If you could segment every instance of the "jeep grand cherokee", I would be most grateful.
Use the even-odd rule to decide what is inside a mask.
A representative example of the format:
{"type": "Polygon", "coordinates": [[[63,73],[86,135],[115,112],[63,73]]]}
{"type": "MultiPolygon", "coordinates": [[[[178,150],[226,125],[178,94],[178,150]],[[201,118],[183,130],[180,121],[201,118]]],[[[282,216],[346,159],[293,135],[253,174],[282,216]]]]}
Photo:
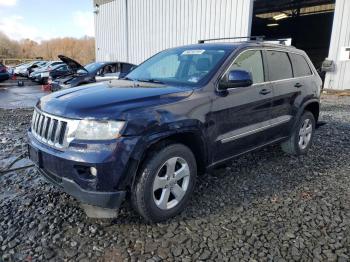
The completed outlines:
{"type": "Polygon", "coordinates": [[[28,133],[30,158],[34,161],[42,175],[84,204],[105,210],[116,210],[125,199],[129,199],[136,211],[148,221],[161,221],[174,216],[183,210],[188,203],[194,190],[197,174],[242,154],[271,144],[280,143],[285,152],[296,155],[305,154],[311,146],[318,117],[321,81],[312,63],[304,52],[295,48],[261,42],[248,41],[237,43],[208,43],[177,47],[160,52],[144,62],[121,80],[97,83],[65,90],[41,98],[35,108],[31,127],[28,133]]]}

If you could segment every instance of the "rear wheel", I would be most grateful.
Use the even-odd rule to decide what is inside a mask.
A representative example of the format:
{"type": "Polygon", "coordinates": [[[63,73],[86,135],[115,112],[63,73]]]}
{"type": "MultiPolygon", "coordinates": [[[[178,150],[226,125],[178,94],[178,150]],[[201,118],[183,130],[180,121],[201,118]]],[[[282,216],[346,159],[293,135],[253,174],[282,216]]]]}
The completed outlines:
{"type": "Polygon", "coordinates": [[[311,147],[314,135],[315,127],[315,119],[313,114],[309,111],[305,111],[301,117],[298,123],[296,128],[290,138],[286,141],[281,144],[282,150],[287,153],[293,155],[299,155],[306,154],[310,147],[311,147]]]}
{"type": "Polygon", "coordinates": [[[182,211],[188,203],[195,185],[197,169],[195,157],[190,149],[184,145],[180,144],[172,144],[158,151],[153,151],[145,161],[141,168],[131,193],[131,201],[135,210],[148,221],[153,222],[160,222],[176,215],[182,211]]]}

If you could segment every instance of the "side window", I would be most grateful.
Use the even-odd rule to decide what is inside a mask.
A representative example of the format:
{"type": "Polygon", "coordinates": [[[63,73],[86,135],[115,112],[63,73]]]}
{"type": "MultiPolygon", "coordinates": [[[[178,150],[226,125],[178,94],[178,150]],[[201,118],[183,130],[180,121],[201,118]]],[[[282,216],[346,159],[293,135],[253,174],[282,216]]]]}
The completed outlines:
{"type": "Polygon", "coordinates": [[[270,81],[273,81],[286,79],[293,78],[293,74],[292,67],[290,60],[286,52],[276,51],[272,51],[268,50],[270,51],[266,51],[269,70],[270,81]]]}
{"type": "Polygon", "coordinates": [[[247,50],[249,51],[245,51],[239,55],[231,66],[229,70],[230,71],[238,69],[247,71],[251,73],[253,78],[253,83],[260,83],[264,82],[264,69],[261,51],[257,50],[247,50]]]}
{"type": "Polygon", "coordinates": [[[121,63],[117,63],[115,64],[114,65],[114,69],[113,73],[119,73],[121,70],[121,63]]]}
{"type": "Polygon", "coordinates": [[[103,75],[113,73],[113,69],[112,65],[108,65],[104,66],[101,70],[100,68],[98,75],[102,75],[101,74],[103,75]]]}
{"type": "Polygon", "coordinates": [[[290,58],[293,66],[294,76],[295,77],[300,77],[305,76],[312,75],[312,72],[307,62],[303,56],[301,55],[296,54],[292,53],[289,53],[290,58]]]}
{"type": "Polygon", "coordinates": [[[121,64],[121,71],[124,73],[128,73],[132,67],[132,65],[131,64],[123,63],[125,64],[121,64]]]}

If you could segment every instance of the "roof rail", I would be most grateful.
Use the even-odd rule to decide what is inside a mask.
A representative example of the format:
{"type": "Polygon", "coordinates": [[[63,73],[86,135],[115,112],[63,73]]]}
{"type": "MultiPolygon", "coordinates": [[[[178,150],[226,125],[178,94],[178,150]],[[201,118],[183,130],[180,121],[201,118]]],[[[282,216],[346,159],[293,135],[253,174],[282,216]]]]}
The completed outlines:
{"type": "MultiPolygon", "coordinates": [[[[265,41],[263,42],[278,42],[279,45],[283,45],[287,46],[287,41],[290,39],[286,38],[268,38],[263,40],[265,41]]],[[[293,47],[292,45],[289,46],[293,47]]]]}
{"type": "Polygon", "coordinates": [[[208,41],[224,40],[239,39],[246,39],[260,41],[264,41],[265,36],[247,36],[245,37],[230,37],[218,38],[208,39],[198,40],[198,43],[201,44],[202,44],[208,41]]]}

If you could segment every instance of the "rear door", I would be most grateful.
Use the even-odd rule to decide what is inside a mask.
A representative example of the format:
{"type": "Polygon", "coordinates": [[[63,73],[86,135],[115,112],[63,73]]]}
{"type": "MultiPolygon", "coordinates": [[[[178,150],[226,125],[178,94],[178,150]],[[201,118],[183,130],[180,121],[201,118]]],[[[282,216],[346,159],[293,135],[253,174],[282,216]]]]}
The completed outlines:
{"type": "Polygon", "coordinates": [[[268,133],[267,140],[272,141],[289,135],[292,125],[294,119],[298,110],[297,104],[297,99],[300,97],[301,89],[297,87],[297,82],[294,78],[292,64],[289,56],[286,51],[276,50],[266,50],[265,55],[268,66],[268,74],[273,90],[274,96],[272,102],[272,111],[271,132],[268,133]]]}
{"type": "Polygon", "coordinates": [[[212,111],[212,118],[214,121],[216,132],[214,139],[215,149],[213,156],[214,163],[263,145],[266,141],[265,136],[271,115],[271,111],[272,91],[269,83],[266,82],[265,67],[261,50],[246,50],[240,53],[234,60],[232,64],[227,70],[225,74],[232,70],[238,69],[251,72],[253,79],[253,85],[248,87],[236,88],[232,88],[223,93],[218,92],[216,97],[213,102],[212,111]]]}
{"type": "MultiPolygon", "coordinates": [[[[314,86],[313,81],[313,72],[309,64],[303,55],[295,53],[289,53],[289,56],[292,63],[293,68],[294,80],[294,87],[295,87],[301,91],[299,92],[307,92],[304,90],[309,89],[310,91],[310,87],[314,86]]],[[[304,94],[303,97],[304,97],[308,94],[304,94]]]]}

